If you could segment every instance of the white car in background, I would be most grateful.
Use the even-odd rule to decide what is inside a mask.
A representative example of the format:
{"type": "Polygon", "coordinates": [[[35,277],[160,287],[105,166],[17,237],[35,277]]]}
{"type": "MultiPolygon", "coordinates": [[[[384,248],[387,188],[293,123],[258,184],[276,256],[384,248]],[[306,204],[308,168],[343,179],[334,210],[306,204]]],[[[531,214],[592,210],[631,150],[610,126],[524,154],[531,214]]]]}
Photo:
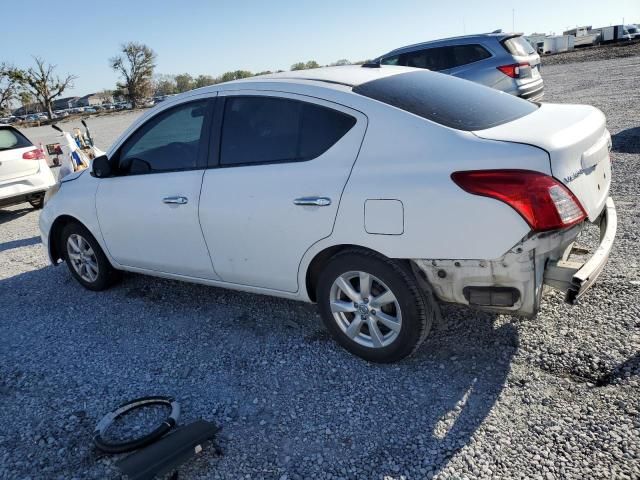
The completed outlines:
{"type": "Polygon", "coordinates": [[[29,202],[34,208],[42,208],[44,201],[44,196],[47,190],[55,185],[56,181],[48,165],[44,152],[35,146],[22,134],[15,128],[5,125],[0,125],[0,207],[8,206],[25,202],[29,202]]]}
{"type": "Polygon", "coordinates": [[[54,264],[65,259],[72,275],[87,289],[105,290],[123,270],[317,303],[328,331],[348,350],[370,361],[391,362],[413,353],[428,333],[441,301],[531,317],[539,310],[544,283],[565,292],[571,304],[594,282],[605,264],[616,232],[615,208],[608,194],[611,179],[610,138],[602,112],[590,106],[535,104],[472,82],[429,71],[402,67],[371,68],[350,66],[274,74],[202,88],[168,99],[139,118],[104,155],[94,160],[91,170],[67,176],[40,216],[41,238],[54,264]],[[601,225],[601,243],[588,261],[579,263],[569,258],[575,238],[588,221],[601,225]]]}

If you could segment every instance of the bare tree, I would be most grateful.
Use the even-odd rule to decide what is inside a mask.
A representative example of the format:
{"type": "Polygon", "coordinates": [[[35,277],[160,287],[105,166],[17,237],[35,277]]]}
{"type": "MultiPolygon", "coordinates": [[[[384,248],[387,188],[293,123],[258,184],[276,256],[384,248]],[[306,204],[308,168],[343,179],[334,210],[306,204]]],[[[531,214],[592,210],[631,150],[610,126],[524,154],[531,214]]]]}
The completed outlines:
{"type": "Polygon", "coordinates": [[[0,66],[0,112],[11,110],[11,104],[13,100],[17,98],[19,88],[19,82],[17,77],[16,79],[15,68],[3,63],[0,66]]]}
{"type": "Polygon", "coordinates": [[[153,90],[152,78],[155,66],[156,54],[151,48],[144,44],[136,42],[130,42],[122,45],[121,51],[121,55],[115,56],[109,60],[111,68],[120,74],[124,81],[117,84],[118,90],[125,91],[128,99],[131,103],[133,108],[136,108],[146,97],[150,96],[153,90]]]}
{"type": "Polygon", "coordinates": [[[33,57],[35,62],[35,67],[31,67],[26,70],[15,70],[14,74],[16,78],[27,91],[33,95],[43,108],[50,120],[53,116],[53,100],[61,95],[68,88],[73,88],[73,82],[77,77],[72,75],[68,75],[63,78],[53,74],[57,65],[46,64],[42,58],[38,57],[33,57]]]}

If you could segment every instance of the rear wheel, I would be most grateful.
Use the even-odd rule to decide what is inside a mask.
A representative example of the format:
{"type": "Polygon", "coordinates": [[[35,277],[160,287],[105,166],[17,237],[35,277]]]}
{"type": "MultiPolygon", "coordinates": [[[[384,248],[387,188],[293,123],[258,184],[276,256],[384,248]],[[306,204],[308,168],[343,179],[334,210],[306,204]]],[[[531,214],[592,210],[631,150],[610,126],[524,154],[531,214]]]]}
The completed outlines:
{"type": "Polygon", "coordinates": [[[112,267],[98,243],[88,230],[78,223],[71,223],[64,228],[61,237],[61,246],[64,253],[64,258],[71,273],[81,285],[90,290],[98,291],[106,289],[119,278],[119,272],[112,267]]]}
{"type": "Polygon", "coordinates": [[[368,251],[348,250],[339,253],[332,257],[319,277],[317,296],[319,307],[324,323],[336,341],[349,351],[369,361],[387,363],[399,360],[413,353],[427,336],[436,315],[437,307],[432,297],[420,289],[413,274],[400,263],[368,251]]]}
{"type": "Polygon", "coordinates": [[[45,195],[43,192],[42,194],[38,194],[38,196],[34,197],[29,200],[30,205],[35,209],[39,209],[43,208],[45,195]]]}

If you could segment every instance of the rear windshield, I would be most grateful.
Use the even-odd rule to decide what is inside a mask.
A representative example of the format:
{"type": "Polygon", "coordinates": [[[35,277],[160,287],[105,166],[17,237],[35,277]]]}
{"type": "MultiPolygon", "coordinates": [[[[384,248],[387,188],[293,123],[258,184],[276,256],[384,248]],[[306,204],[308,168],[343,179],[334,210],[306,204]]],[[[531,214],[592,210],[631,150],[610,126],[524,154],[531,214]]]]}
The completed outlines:
{"type": "Polygon", "coordinates": [[[445,126],[466,131],[486,129],[515,120],[535,111],[539,107],[535,104],[500,91],[465,80],[443,74],[423,70],[394,75],[374,80],[352,88],[354,92],[393,106],[445,126]]]}
{"type": "Polygon", "coordinates": [[[32,146],[31,142],[25,137],[16,130],[10,127],[0,127],[0,151],[27,147],[32,146]]]}
{"type": "Polygon", "coordinates": [[[502,44],[507,51],[513,55],[518,56],[527,56],[535,53],[535,50],[527,40],[520,36],[503,40],[502,44]]]}

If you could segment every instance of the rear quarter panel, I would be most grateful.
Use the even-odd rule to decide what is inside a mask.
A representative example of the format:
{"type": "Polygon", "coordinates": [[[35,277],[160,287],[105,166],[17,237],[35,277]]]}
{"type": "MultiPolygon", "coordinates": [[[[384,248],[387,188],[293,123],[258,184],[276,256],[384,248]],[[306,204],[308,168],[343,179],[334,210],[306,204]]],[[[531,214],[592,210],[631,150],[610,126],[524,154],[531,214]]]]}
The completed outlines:
{"type": "Polygon", "coordinates": [[[328,246],[340,244],[361,245],[393,258],[463,259],[494,259],[501,256],[530,231],[528,225],[513,209],[499,201],[466,193],[449,179],[452,172],[463,170],[510,168],[535,170],[548,174],[550,169],[547,154],[543,151],[532,146],[482,140],[469,133],[446,128],[400,110],[375,102],[368,108],[369,126],[359,155],[342,197],[333,235],[315,245],[307,254],[303,263],[328,246]],[[371,199],[393,199],[402,201],[404,213],[404,232],[399,235],[368,234],[364,226],[364,214],[365,202],[371,199]]]}

